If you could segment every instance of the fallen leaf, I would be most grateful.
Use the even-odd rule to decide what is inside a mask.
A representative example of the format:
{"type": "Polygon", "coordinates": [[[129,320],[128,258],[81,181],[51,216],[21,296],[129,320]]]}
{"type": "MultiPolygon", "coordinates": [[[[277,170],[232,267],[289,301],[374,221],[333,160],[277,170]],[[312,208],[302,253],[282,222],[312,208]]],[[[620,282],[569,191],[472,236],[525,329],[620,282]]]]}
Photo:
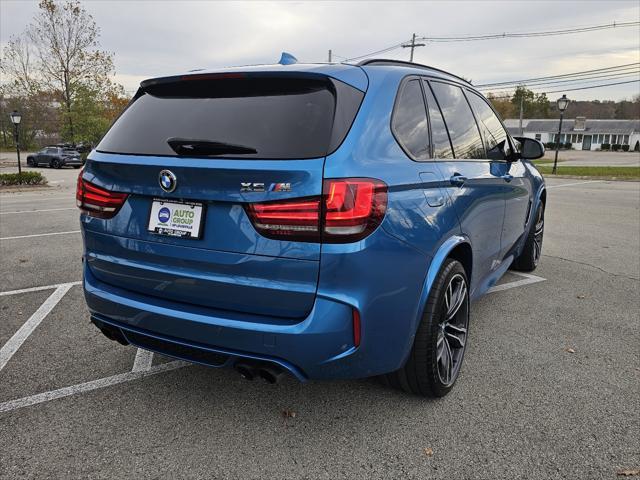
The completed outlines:
{"type": "Polygon", "coordinates": [[[573,348],[567,347],[566,349],[565,347],[565,352],[573,354],[574,352],[575,354],[575,350],[573,348]]]}
{"type": "Polygon", "coordinates": [[[432,448],[428,447],[423,449],[426,456],[430,457],[433,456],[434,453],[432,448]]]}
{"type": "Polygon", "coordinates": [[[581,294],[576,296],[578,297],[576,298],[581,299],[585,299],[586,297],[586,295],[581,294]]]}
{"type": "Polygon", "coordinates": [[[24,263],[28,261],[28,259],[22,258],[20,258],[19,261],[20,263],[24,263]]]}
{"type": "Polygon", "coordinates": [[[640,469],[619,469],[616,471],[616,475],[621,476],[640,476],[640,469]]]}
{"type": "Polygon", "coordinates": [[[282,416],[285,418],[295,418],[296,414],[296,412],[288,409],[286,409],[282,411],[282,416]]]}

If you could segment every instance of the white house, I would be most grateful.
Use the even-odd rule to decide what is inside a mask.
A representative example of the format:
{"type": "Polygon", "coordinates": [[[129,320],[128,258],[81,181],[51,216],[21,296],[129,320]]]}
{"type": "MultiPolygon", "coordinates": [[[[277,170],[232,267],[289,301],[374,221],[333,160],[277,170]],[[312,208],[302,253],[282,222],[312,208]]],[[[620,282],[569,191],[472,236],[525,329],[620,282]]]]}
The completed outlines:
{"type": "MultiPolygon", "coordinates": [[[[577,117],[573,119],[563,119],[560,143],[571,143],[573,149],[590,150],[600,150],[603,144],[614,145],[629,145],[629,150],[640,150],[640,120],[610,120],[588,119],[584,117],[577,117]]],[[[520,136],[519,119],[506,119],[505,124],[512,135],[534,138],[545,143],[557,141],[559,119],[531,119],[523,120],[523,132],[520,136]]]]}

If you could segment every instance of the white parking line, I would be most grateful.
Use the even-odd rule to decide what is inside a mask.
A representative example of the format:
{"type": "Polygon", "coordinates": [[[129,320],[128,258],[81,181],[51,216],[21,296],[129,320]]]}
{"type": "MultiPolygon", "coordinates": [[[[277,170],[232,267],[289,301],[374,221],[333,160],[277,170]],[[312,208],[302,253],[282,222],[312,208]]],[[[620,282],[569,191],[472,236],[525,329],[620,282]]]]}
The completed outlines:
{"type": "MultiPolygon", "coordinates": [[[[178,361],[152,366],[153,352],[138,349],[136,355],[132,371],[54,390],[0,403],[0,413],[7,412],[57,399],[62,398],[143,378],[191,365],[189,362],[178,361]]],[[[66,283],[0,292],[0,296],[12,295],[55,288],[55,291],[0,350],[0,371],[29,336],[72,286],[81,284],[81,282],[66,283]]],[[[495,286],[490,289],[488,293],[506,290],[547,280],[531,274],[516,272],[510,272],[516,275],[523,277],[523,279],[495,286]]]]}
{"type": "Polygon", "coordinates": [[[71,287],[70,283],[58,287],[36,311],[9,340],[0,350],[0,372],[7,363],[36,328],[58,303],[71,287]]]}
{"type": "Polygon", "coordinates": [[[0,212],[0,215],[18,214],[25,213],[52,212],[53,211],[76,210],[78,208],[76,207],[67,207],[65,208],[53,208],[49,209],[31,210],[20,210],[16,211],[0,212]]]}
{"type": "Polygon", "coordinates": [[[153,352],[139,348],[138,347],[134,361],[133,367],[131,371],[134,372],[146,371],[150,370],[152,366],[153,356],[153,352]]]}
{"type": "Polygon", "coordinates": [[[67,285],[72,286],[79,285],[83,282],[79,281],[75,281],[77,282],[72,282],[56,284],[41,286],[27,288],[8,291],[0,292],[0,296],[7,296],[25,293],[27,293],[45,290],[52,289],[67,285]]]}
{"type": "Polygon", "coordinates": [[[520,276],[524,277],[524,279],[493,286],[493,287],[488,290],[487,293],[492,293],[522,286],[535,283],[541,282],[547,280],[541,277],[530,274],[519,272],[515,272],[511,271],[510,273],[520,276]]]}
{"type": "Polygon", "coordinates": [[[571,186],[588,184],[595,183],[602,183],[606,181],[607,180],[592,180],[594,181],[589,181],[570,183],[558,185],[552,185],[545,187],[548,189],[566,187],[571,186]]]}
{"type": "Polygon", "coordinates": [[[191,365],[187,362],[179,361],[173,361],[168,363],[157,365],[148,370],[132,372],[128,372],[84,383],[62,388],[55,390],[0,403],[0,413],[7,412],[29,406],[77,394],[111,386],[139,379],[173,370],[191,365]]]}
{"type": "Polygon", "coordinates": [[[43,201],[63,199],[75,199],[75,190],[66,195],[46,195],[46,193],[42,195],[22,195],[18,194],[8,195],[0,195],[0,201],[15,201],[28,200],[43,201]]]}
{"type": "Polygon", "coordinates": [[[47,236],[60,235],[64,235],[80,233],[80,229],[75,231],[57,232],[38,234],[24,235],[20,236],[4,237],[0,238],[0,241],[5,240],[9,240],[29,238],[42,237],[47,236]]]}

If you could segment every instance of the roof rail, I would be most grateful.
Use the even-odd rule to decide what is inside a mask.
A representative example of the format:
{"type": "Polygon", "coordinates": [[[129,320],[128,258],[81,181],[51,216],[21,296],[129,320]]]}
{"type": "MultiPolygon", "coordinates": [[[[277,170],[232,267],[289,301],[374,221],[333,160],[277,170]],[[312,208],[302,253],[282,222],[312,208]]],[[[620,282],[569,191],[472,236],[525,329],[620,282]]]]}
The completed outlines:
{"type": "Polygon", "coordinates": [[[410,67],[433,70],[449,75],[458,79],[469,85],[473,85],[469,81],[459,76],[438,68],[412,62],[390,59],[368,59],[357,63],[358,66],[373,65],[405,66],[410,67]]]}

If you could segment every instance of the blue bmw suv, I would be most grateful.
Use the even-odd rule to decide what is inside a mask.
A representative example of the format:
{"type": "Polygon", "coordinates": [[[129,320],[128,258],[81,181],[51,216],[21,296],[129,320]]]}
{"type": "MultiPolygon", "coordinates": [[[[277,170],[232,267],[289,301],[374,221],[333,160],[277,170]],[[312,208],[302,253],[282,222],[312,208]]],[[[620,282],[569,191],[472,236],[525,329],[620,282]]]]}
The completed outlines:
{"type": "Polygon", "coordinates": [[[381,376],[389,385],[423,396],[447,395],[458,377],[467,343],[471,302],[485,293],[510,268],[531,272],[540,260],[546,196],[543,178],[528,160],[543,156],[545,147],[533,139],[511,137],[486,99],[465,80],[435,68],[400,61],[370,60],[357,64],[300,64],[257,66],[198,72],[143,81],[135,97],[90,155],[78,179],[77,192],[84,243],[84,290],[92,321],[109,339],[201,364],[234,367],[246,378],[260,377],[272,383],[287,372],[301,381],[381,376]]]}

